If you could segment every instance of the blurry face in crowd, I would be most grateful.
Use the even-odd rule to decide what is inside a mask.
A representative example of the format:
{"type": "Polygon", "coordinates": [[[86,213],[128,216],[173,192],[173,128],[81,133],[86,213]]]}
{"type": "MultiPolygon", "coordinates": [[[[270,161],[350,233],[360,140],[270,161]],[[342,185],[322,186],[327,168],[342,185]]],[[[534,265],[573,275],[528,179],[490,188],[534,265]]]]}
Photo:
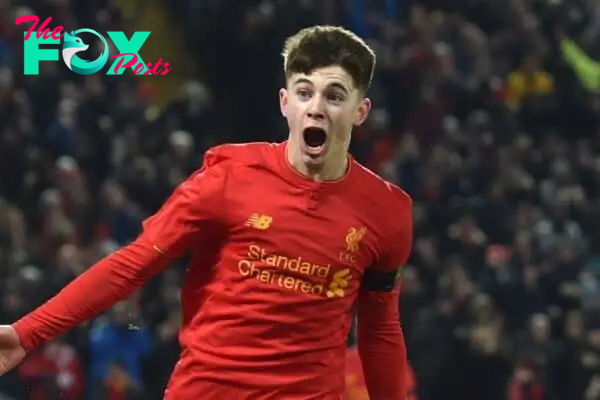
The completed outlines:
{"type": "Polygon", "coordinates": [[[131,306],[128,302],[124,301],[117,304],[113,307],[112,312],[112,322],[116,325],[122,327],[126,327],[132,319],[132,310],[131,306]]]}
{"type": "Polygon", "coordinates": [[[352,128],[364,122],[371,107],[370,100],[363,97],[362,93],[355,87],[352,77],[345,70],[337,66],[316,69],[309,74],[294,74],[289,77],[286,88],[280,90],[280,104],[281,112],[287,120],[290,131],[288,146],[288,159],[299,172],[319,180],[327,180],[340,178],[346,170],[347,154],[350,142],[352,128]]]}
{"type": "Polygon", "coordinates": [[[531,323],[531,330],[532,334],[536,340],[540,340],[541,341],[549,339],[550,335],[550,323],[548,319],[545,315],[533,315],[531,323]]]}

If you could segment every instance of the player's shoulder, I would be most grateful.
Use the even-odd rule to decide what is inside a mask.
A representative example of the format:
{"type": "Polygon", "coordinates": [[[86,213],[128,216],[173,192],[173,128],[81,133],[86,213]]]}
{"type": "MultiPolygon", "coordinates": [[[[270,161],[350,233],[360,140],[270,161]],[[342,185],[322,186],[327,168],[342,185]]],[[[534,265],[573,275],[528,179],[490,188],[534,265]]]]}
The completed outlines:
{"type": "Polygon", "coordinates": [[[357,186],[364,195],[369,197],[370,200],[376,202],[378,207],[390,208],[394,207],[394,209],[403,208],[412,208],[412,198],[408,193],[395,184],[386,180],[356,161],[353,164],[359,184],[357,186]]]}
{"type": "Polygon", "coordinates": [[[207,150],[204,155],[204,167],[210,167],[220,164],[225,165],[248,166],[264,164],[268,155],[272,153],[278,144],[266,142],[249,142],[247,143],[228,143],[215,146],[207,150]]]}

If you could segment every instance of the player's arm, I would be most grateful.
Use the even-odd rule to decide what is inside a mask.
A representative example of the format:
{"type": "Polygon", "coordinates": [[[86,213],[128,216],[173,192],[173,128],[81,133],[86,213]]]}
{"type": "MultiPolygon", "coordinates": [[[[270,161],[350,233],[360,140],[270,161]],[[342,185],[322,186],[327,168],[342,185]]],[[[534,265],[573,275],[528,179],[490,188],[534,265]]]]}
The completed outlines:
{"type": "Polygon", "coordinates": [[[218,228],[221,220],[218,205],[221,200],[222,188],[226,178],[226,170],[218,156],[212,153],[207,153],[203,167],[180,185],[157,213],[145,221],[143,232],[135,241],[100,261],[64,288],[61,292],[37,309],[13,324],[23,348],[28,352],[41,343],[67,331],[75,326],[105,310],[134,292],[149,279],[170,264],[172,259],[181,255],[192,246],[199,233],[218,228]]]}
{"type": "Polygon", "coordinates": [[[403,334],[399,320],[399,287],[395,281],[400,267],[407,261],[412,244],[413,227],[412,222],[412,200],[402,192],[400,206],[396,205],[391,211],[397,215],[397,225],[394,232],[390,235],[385,251],[378,263],[367,269],[364,276],[358,299],[358,347],[366,383],[370,398],[380,400],[405,400],[407,393],[405,378],[407,363],[406,349],[403,334]]]}

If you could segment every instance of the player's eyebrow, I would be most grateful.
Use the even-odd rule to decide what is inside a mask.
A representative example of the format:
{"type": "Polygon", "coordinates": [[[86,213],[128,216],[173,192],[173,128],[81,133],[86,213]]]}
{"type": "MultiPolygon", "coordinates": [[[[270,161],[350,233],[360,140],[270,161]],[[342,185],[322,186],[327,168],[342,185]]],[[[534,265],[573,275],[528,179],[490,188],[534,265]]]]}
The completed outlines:
{"type": "MultiPolygon", "coordinates": [[[[337,82],[334,82],[327,85],[330,88],[334,88],[342,91],[346,94],[349,94],[349,91],[347,87],[341,83],[337,82]]],[[[298,78],[294,83],[294,85],[303,84],[307,84],[313,86],[314,86],[313,82],[306,78],[298,78]]]]}
{"type": "Polygon", "coordinates": [[[343,84],[336,82],[332,83],[327,86],[333,88],[343,91],[345,94],[349,94],[349,91],[343,84]]]}

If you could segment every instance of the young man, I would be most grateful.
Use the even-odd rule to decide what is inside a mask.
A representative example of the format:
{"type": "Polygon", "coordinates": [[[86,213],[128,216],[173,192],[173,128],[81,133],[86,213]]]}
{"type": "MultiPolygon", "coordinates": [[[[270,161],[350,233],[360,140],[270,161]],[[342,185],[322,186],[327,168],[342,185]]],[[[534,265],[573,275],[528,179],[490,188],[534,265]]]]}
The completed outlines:
{"type": "Polygon", "coordinates": [[[409,255],[412,237],[412,208],[410,196],[362,167],[348,154],[352,128],[364,122],[372,105],[365,95],[372,78],[376,56],[363,41],[350,32],[336,27],[318,26],[302,30],[287,40],[283,53],[287,84],[280,92],[280,110],[289,123],[289,140],[280,144],[257,143],[219,146],[207,152],[203,167],[178,187],[158,213],[144,222],[144,231],[137,240],[96,264],[43,306],[11,325],[0,328],[0,365],[2,373],[13,367],[38,344],[68,330],[125,298],[184,252],[193,252],[181,296],[184,317],[180,335],[182,352],[165,394],[165,400],[262,399],[308,400],[339,399],[344,392],[346,342],[353,305],[358,300],[358,344],[367,386],[372,400],[404,400],[405,349],[398,316],[398,292],[394,277],[409,255]]]}

